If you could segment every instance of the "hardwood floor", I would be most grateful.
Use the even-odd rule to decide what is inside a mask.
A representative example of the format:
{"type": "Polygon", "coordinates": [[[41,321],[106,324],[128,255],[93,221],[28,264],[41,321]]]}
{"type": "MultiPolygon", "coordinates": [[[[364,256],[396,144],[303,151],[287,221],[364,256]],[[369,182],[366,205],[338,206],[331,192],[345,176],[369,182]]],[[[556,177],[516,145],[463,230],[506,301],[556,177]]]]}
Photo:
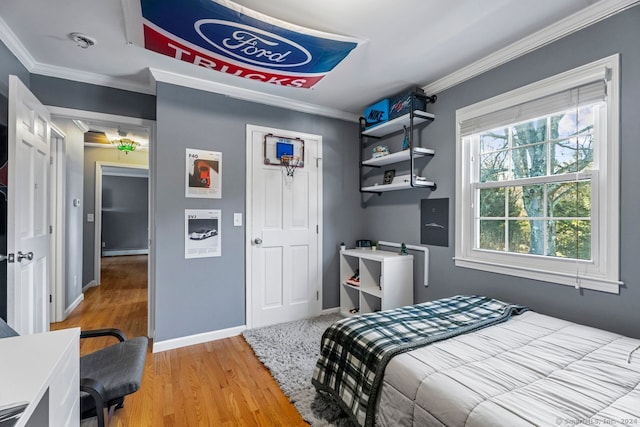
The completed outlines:
{"type": "MultiPolygon", "coordinates": [[[[148,351],[141,390],[125,398],[125,408],[116,411],[111,426],[290,426],[308,426],[279,388],[269,372],[256,357],[244,339],[240,336],[154,354],[148,351]]],[[[121,329],[130,337],[147,334],[147,256],[103,257],[102,264],[102,286],[88,289],[83,301],[65,321],[51,325],[52,330],[78,326],[84,329],[115,327],[121,329]]],[[[81,342],[81,354],[85,354],[112,342],[107,338],[85,340],[81,342]]]]}

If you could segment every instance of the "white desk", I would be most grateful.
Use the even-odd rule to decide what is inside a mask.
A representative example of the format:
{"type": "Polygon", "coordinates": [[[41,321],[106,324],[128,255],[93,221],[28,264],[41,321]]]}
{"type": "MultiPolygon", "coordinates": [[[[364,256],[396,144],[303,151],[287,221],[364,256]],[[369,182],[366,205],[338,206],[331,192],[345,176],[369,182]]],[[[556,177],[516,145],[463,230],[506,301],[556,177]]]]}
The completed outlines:
{"type": "Polygon", "coordinates": [[[80,328],[73,328],[53,332],[0,339],[0,407],[22,401],[30,402],[25,411],[18,421],[16,427],[28,426],[79,427],[79,342],[80,328]]]}

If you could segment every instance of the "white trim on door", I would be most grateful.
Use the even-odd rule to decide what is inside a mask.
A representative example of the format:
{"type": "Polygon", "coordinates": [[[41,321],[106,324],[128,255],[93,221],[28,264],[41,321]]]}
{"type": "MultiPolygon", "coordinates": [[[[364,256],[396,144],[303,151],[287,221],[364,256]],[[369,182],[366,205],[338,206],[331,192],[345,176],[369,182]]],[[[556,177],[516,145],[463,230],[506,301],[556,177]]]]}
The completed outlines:
{"type": "Polygon", "coordinates": [[[318,171],[317,198],[317,210],[318,214],[317,221],[318,228],[317,251],[317,258],[318,266],[317,270],[318,298],[321,310],[323,298],[323,270],[322,266],[323,218],[323,180],[322,153],[323,141],[320,135],[247,124],[246,129],[246,191],[245,234],[245,304],[246,328],[250,330],[253,326],[252,303],[253,282],[252,265],[252,219],[252,180],[253,176],[252,159],[252,133],[257,132],[272,133],[278,135],[290,135],[304,139],[310,139],[317,140],[317,159],[310,160],[317,162],[318,171]]]}
{"type": "Polygon", "coordinates": [[[51,165],[50,186],[51,190],[50,215],[51,232],[50,241],[51,252],[50,257],[50,278],[50,291],[51,299],[50,322],[61,322],[68,316],[65,307],[66,294],[65,285],[65,273],[66,269],[65,260],[66,241],[65,237],[66,199],[66,146],[65,133],[52,123],[51,128],[51,165]]]}
{"type": "Polygon", "coordinates": [[[148,158],[149,172],[149,180],[148,209],[149,213],[148,224],[148,246],[149,250],[148,263],[148,329],[147,334],[149,338],[155,338],[155,276],[155,248],[156,237],[155,215],[156,197],[155,199],[157,176],[157,151],[155,142],[156,140],[156,125],[150,126],[149,138],[149,154],[148,158]]]}

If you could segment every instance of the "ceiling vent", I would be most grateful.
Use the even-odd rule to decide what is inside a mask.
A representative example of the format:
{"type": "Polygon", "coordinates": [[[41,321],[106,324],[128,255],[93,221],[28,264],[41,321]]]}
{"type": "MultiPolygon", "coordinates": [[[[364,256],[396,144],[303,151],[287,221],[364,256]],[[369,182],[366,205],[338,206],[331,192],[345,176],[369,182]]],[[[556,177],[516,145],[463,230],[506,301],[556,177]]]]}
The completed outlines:
{"type": "Polygon", "coordinates": [[[90,131],[85,132],[84,137],[84,142],[87,143],[110,144],[111,143],[104,132],[100,131],[88,130],[90,131]]]}

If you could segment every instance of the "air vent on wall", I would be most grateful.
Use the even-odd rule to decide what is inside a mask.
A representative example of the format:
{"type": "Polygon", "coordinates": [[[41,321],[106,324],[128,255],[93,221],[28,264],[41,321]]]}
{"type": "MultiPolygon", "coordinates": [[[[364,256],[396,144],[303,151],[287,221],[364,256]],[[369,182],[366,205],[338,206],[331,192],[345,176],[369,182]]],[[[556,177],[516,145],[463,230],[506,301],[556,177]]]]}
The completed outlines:
{"type": "Polygon", "coordinates": [[[90,130],[84,133],[84,143],[89,143],[110,144],[110,142],[105,133],[101,131],[96,131],[90,130]]]}

